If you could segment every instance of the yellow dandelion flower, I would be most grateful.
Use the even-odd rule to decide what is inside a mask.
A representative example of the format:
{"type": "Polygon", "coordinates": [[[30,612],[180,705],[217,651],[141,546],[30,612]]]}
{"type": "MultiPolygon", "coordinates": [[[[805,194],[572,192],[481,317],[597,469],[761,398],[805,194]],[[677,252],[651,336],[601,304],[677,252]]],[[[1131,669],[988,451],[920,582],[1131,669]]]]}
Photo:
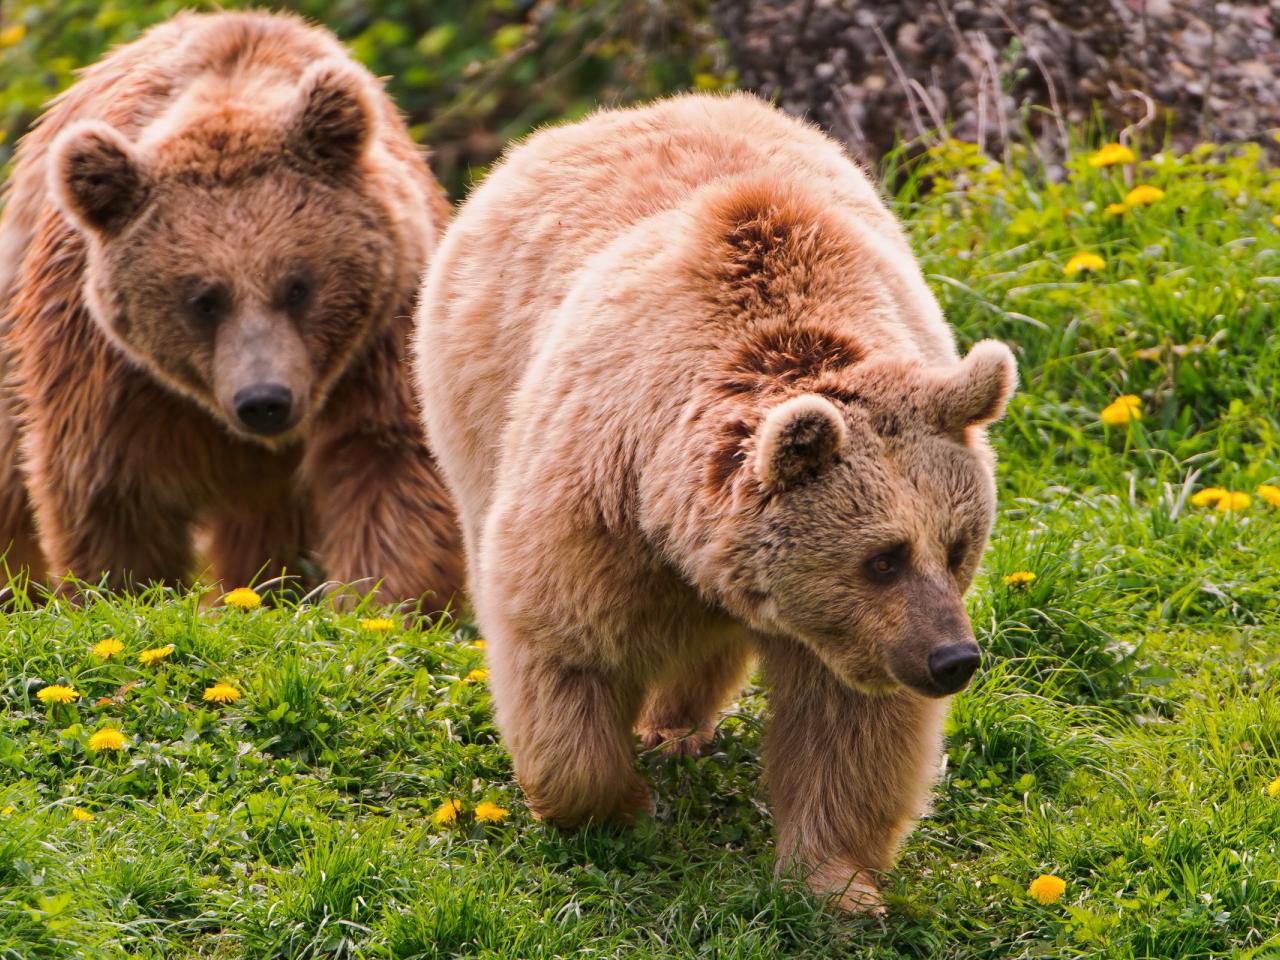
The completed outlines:
{"type": "Polygon", "coordinates": [[[162,647],[152,648],[141,651],[138,655],[139,662],[145,666],[151,666],[161,662],[169,657],[174,652],[175,648],[173,644],[168,644],[162,647]]]}
{"type": "Polygon", "coordinates": [[[1257,495],[1267,503],[1272,506],[1280,507],[1280,487],[1263,483],[1256,488],[1257,495]]]}
{"type": "Polygon", "coordinates": [[[489,674],[488,669],[482,667],[471,670],[464,678],[464,682],[483,682],[487,681],[489,674]]]}
{"type": "Polygon", "coordinates": [[[487,649],[487,642],[483,639],[476,639],[473,643],[474,647],[482,651],[487,649]]]}
{"type": "Polygon", "coordinates": [[[1100,418],[1105,425],[1112,426],[1121,426],[1132,420],[1138,420],[1142,419],[1141,399],[1134,395],[1124,395],[1119,397],[1100,412],[1100,418]]]}
{"type": "Polygon", "coordinates": [[[1054,875],[1042,874],[1032,881],[1028,888],[1028,892],[1035,900],[1044,905],[1051,904],[1058,901],[1064,895],[1066,884],[1062,879],[1054,875]]]}
{"type": "Polygon", "coordinates": [[[1088,164],[1094,168],[1100,168],[1115,165],[1132,163],[1136,161],[1136,156],[1130,148],[1118,143],[1110,143],[1105,145],[1089,157],[1088,164]]]}
{"type": "Polygon", "coordinates": [[[1273,798],[1280,797],[1280,776],[1278,776],[1268,784],[1265,790],[1267,796],[1273,798]]]}
{"type": "Polygon", "coordinates": [[[247,610],[261,607],[262,597],[254,589],[247,587],[242,587],[233,590],[224,596],[223,601],[226,606],[247,610]]]}
{"type": "Polygon", "coordinates": [[[1003,583],[1007,586],[1014,588],[1024,588],[1028,586],[1038,578],[1034,572],[1022,570],[1011,573],[1003,577],[1003,583]]]}
{"type": "Polygon", "coordinates": [[[1109,217],[1119,216],[1122,215],[1129,209],[1127,205],[1121,202],[1108,204],[1104,210],[1104,214],[1109,217]]]}
{"type": "Polygon", "coordinates": [[[95,820],[96,816],[88,810],[77,806],[72,808],[70,816],[74,820],[80,822],[90,822],[95,820]]]}
{"type": "Polygon", "coordinates": [[[1105,259],[1093,252],[1078,252],[1069,259],[1063,269],[1063,273],[1067,276],[1073,276],[1082,272],[1092,272],[1102,270],[1106,267],[1105,259]]]}
{"type": "Polygon", "coordinates": [[[1144,184],[1135,187],[1124,197],[1124,202],[1127,207],[1150,205],[1162,199],[1165,195],[1164,191],[1154,186],[1144,184]]]}
{"type": "Polygon", "coordinates": [[[80,694],[74,687],[56,684],[50,684],[38,691],[36,695],[41,702],[47,704],[69,704],[80,698],[80,694]]]}
{"type": "Polygon", "coordinates": [[[1280,227],[1280,214],[1276,214],[1271,219],[1271,223],[1275,226],[1280,227]]]}
{"type": "Polygon", "coordinates": [[[395,629],[396,623],[393,619],[387,618],[364,618],[359,621],[359,625],[362,630],[373,633],[380,633],[389,632],[395,629]]]}
{"type": "Polygon", "coordinates": [[[89,749],[95,751],[118,751],[124,749],[127,741],[122,732],[118,729],[110,727],[105,727],[95,732],[89,739],[88,744],[89,749]]]}
{"type": "Polygon", "coordinates": [[[25,25],[18,23],[0,30],[0,47],[9,47],[14,46],[21,42],[25,37],[27,31],[25,25]]]}
{"type": "Polygon", "coordinates": [[[114,637],[101,640],[93,646],[91,651],[93,655],[103,659],[107,659],[122,652],[124,648],[123,642],[114,637]]]}
{"type": "Polygon", "coordinates": [[[448,826],[455,823],[461,810],[461,802],[457,799],[450,799],[445,802],[432,814],[431,819],[436,826],[448,826]]]}
{"type": "Polygon", "coordinates": [[[228,704],[237,702],[242,696],[241,692],[230,684],[224,681],[215,684],[207,688],[203,694],[203,701],[220,704],[228,704]]]}
{"type": "Polygon", "coordinates": [[[509,814],[508,810],[488,801],[483,801],[475,807],[474,814],[476,821],[480,823],[493,823],[498,824],[504,822],[509,814]]]}
{"type": "Polygon", "coordinates": [[[1216,509],[1224,513],[1246,509],[1250,506],[1252,499],[1248,493],[1237,491],[1228,491],[1217,501],[1216,509]]]}
{"type": "Polygon", "coordinates": [[[1204,507],[1215,506],[1223,497],[1227,495],[1227,491],[1222,488],[1210,487],[1201,489],[1191,496],[1190,501],[1193,506],[1200,507],[1204,507]]]}
{"type": "Polygon", "coordinates": [[[16,810],[15,806],[11,805],[7,805],[0,809],[0,815],[9,816],[13,814],[16,810]]]}

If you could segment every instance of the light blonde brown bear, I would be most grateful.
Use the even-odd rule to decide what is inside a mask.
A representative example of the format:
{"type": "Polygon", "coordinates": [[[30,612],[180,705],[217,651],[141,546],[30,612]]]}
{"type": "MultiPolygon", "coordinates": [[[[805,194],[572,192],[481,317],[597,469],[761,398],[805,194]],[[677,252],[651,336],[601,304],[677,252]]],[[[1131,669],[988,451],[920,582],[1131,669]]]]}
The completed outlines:
{"type": "Polygon", "coordinates": [[[646,745],[692,752],[705,742],[758,652],[770,690],[766,777],[779,835],[780,869],[803,871],[814,890],[853,910],[878,904],[877,880],[926,802],[939,765],[946,697],[965,687],[980,659],[962,599],[985,547],[994,511],[993,464],[982,427],[1000,415],[1016,381],[1013,357],[1001,343],[981,342],[963,360],[895,220],[865,175],[826,136],[748,96],[688,96],[544,131],[513,150],[463,206],[431,265],[418,314],[417,364],[429,437],[460,508],[478,622],[487,637],[498,723],[533,811],[558,824],[628,820],[649,806],[648,790],[634,768],[632,729],[646,745]]]}
{"type": "Polygon", "coordinates": [[[298,570],[304,557],[317,556],[331,579],[381,585],[381,597],[444,607],[462,587],[461,545],[451,503],[424,438],[406,362],[414,296],[449,209],[421,154],[383,88],[328,32],[283,13],[181,14],[106,56],[57,99],[19,146],[0,229],[0,587],[9,568],[76,576],[117,586],[181,581],[194,571],[194,528],[207,529],[213,575],[227,587],[298,570]]]}

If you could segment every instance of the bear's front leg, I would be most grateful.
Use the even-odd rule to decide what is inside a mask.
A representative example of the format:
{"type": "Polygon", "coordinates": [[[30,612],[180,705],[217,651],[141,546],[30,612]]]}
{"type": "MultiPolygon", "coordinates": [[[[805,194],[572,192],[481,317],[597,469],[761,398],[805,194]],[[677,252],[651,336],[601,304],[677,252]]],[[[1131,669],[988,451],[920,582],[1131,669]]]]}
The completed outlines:
{"type": "Polygon", "coordinates": [[[452,500],[428,449],[403,369],[389,333],[364,362],[341,383],[318,420],[301,469],[314,510],[319,550],[328,578],[343,582],[380,582],[380,597],[390,601],[429,599],[431,608],[442,609],[461,594],[464,582],[463,552],[452,500]]]}
{"type": "Polygon", "coordinates": [[[941,727],[947,701],[926,699],[908,691],[879,695],[860,693],[843,684],[806,648],[797,642],[772,639],[762,642],[771,713],[766,743],[766,783],[778,833],[779,871],[802,874],[815,893],[850,911],[882,911],[877,878],[892,865],[898,847],[915,820],[927,811],[929,793],[941,760],[941,727]]]}
{"type": "Polygon", "coordinates": [[[44,575],[44,560],[39,547],[32,514],[20,465],[16,422],[4,405],[4,398],[0,394],[0,590],[4,585],[6,571],[15,576],[24,571],[35,581],[44,575]]]}
{"type": "Polygon", "coordinates": [[[486,633],[496,721],[513,759],[516,775],[534,815],[562,827],[609,823],[628,824],[651,807],[649,790],[635,769],[632,728],[642,700],[638,685],[599,669],[560,661],[554,651],[561,646],[556,637],[539,636],[492,623],[486,633]]]}
{"type": "Polygon", "coordinates": [[[38,454],[32,457],[29,489],[49,576],[56,578],[69,574],[93,584],[105,576],[107,586],[118,590],[160,583],[177,587],[190,575],[193,563],[189,511],[163,501],[157,493],[145,485],[111,483],[111,478],[95,472],[92,476],[75,472],[76,464],[38,454]]]}
{"type": "Polygon", "coordinates": [[[461,592],[464,580],[461,541],[448,492],[436,472],[434,462],[416,430],[399,432],[366,433],[359,431],[326,439],[308,454],[308,481],[312,491],[321,558],[329,578],[340,582],[380,582],[379,596],[387,602],[427,598],[432,609],[443,609],[461,592]]]}

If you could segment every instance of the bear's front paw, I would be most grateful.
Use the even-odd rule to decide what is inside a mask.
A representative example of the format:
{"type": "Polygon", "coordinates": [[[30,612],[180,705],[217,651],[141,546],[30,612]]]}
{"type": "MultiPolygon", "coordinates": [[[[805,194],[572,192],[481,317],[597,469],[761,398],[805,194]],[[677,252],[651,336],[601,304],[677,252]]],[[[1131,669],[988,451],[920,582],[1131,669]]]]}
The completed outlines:
{"type": "Polygon", "coordinates": [[[632,826],[641,816],[654,814],[654,801],[647,784],[638,776],[633,776],[613,791],[598,791],[590,796],[573,795],[546,788],[536,790],[523,783],[528,808],[535,819],[546,822],[563,829],[573,829],[589,825],[606,825],[632,826]]]}
{"type": "Polygon", "coordinates": [[[642,747],[646,752],[658,749],[665,755],[671,757],[694,757],[700,755],[713,738],[713,731],[699,729],[691,732],[688,728],[656,727],[642,727],[639,732],[642,747]]]}
{"type": "Polygon", "coordinates": [[[827,863],[813,871],[807,878],[807,883],[813,892],[835,907],[846,912],[876,916],[885,916],[886,910],[871,870],[838,863],[827,863]]]}

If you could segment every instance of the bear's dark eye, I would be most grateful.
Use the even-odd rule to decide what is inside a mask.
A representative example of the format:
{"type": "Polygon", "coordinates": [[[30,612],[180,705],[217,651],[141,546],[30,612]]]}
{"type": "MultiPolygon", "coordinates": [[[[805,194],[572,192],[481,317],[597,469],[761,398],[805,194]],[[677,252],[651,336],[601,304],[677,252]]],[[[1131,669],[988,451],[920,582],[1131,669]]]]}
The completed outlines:
{"type": "Polygon", "coordinates": [[[226,290],[221,285],[200,285],[193,290],[186,300],[187,311],[199,324],[216,324],[226,312],[229,300],[226,290]]]}
{"type": "Polygon", "coordinates": [[[955,542],[950,548],[948,552],[948,566],[953,572],[959,570],[964,562],[968,545],[966,540],[962,539],[955,542]]]}
{"type": "Polygon", "coordinates": [[[905,564],[905,547],[900,545],[876,554],[867,559],[864,565],[869,578],[880,583],[890,582],[900,574],[905,564]]]}
{"type": "Polygon", "coordinates": [[[311,281],[304,277],[296,277],[289,280],[284,287],[281,300],[284,308],[291,311],[295,311],[307,306],[311,299],[312,291],[311,281]]]}

